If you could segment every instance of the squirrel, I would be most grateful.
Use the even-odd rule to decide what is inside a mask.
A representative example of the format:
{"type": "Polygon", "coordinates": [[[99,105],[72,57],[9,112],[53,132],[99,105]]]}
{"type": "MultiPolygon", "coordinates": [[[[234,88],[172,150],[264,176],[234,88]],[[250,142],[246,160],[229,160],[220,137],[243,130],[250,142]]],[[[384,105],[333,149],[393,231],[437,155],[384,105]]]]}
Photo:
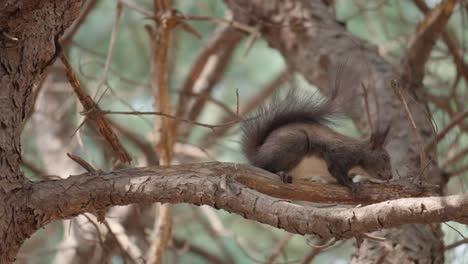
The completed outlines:
{"type": "Polygon", "coordinates": [[[291,184],[293,179],[306,179],[312,176],[333,176],[338,183],[354,190],[353,180],[349,177],[356,173],[381,180],[388,180],[392,178],[392,172],[390,156],[384,148],[384,143],[389,131],[390,126],[373,132],[369,140],[357,139],[338,133],[330,127],[334,118],[340,113],[337,99],[337,89],[333,89],[331,96],[319,98],[316,93],[307,95],[291,89],[283,100],[276,93],[270,103],[259,107],[252,117],[245,119],[241,124],[242,135],[241,144],[243,153],[251,164],[279,175],[283,182],[291,184]],[[327,175],[313,175],[318,173],[327,175]]]}

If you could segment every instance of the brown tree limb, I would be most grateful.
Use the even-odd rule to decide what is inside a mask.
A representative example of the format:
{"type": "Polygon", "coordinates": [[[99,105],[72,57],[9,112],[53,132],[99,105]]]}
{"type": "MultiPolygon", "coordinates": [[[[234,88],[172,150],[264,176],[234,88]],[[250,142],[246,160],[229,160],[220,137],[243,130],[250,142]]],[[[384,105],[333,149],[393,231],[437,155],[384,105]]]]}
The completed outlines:
{"type": "Polygon", "coordinates": [[[112,148],[115,153],[116,157],[121,161],[125,163],[130,163],[132,159],[120,142],[118,138],[113,131],[104,116],[99,114],[95,114],[99,108],[97,104],[86,92],[81,86],[65,54],[61,53],[60,57],[65,67],[65,72],[68,79],[75,93],[83,107],[84,111],[88,113],[86,119],[90,119],[97,128],[99,132],[104,138],[112,148]]]}
{"type": "MultiPolygon", "coordinates": [[[[242,34],[228,25],[223,25],[217,29],[214,36],[200,53],[193,64],[188,75],[180,89],[181,95],[179,99],[179,107],[175,117],[183,117],[187,116],[189,120],[196,120],[203,109],[215,86],[221,79],[229,63],[235,48],[242,38],[242,34]],[[193,93],[194,91],[200,95],[192,100],[188,100],[184,93],[193,93]]],[[[189,125],[184,127],[183,131],[184,137],[190,130],[191,126],[189,125]]],[[[173,131],[175,131],[180,122],[175,121],[173,131]]]]}
{"type": "MultiPolygon", "coordinates": [[[[154,5],[155,21],[158,23],[157,28],[146,27],[150,36],[151,56],[152,87],[155,104],[155,108],[162,112],[170,113],[168,74],[168,63],[169,45],[171,30],[177,25],[178,21],[173,17],[173,13],[170,8],[170,0],[154,0],[154,5]]],[[[147,264],[158,264],[162,263],[162,257],[171,240],[173,220],[172,221],[171,205],[168,203],[163,203],[159,205],[158,216],[155,218],[154,231],[155,236],[149,248],[147,264]]],[[[173,120],[163,116],[155,116],[154,136],[157,139],[155,147],[160,152],[160,165],[165,166],[170,165],[172,157],[175,140],[174,132],[172,134],[173,120]]]]}
{"type": "Polygon", "coordinates": [[[81,7],[81,1],[64,1],[52,0],[48,1],[0,1],[0,22],[2,34],[2,39],[0,45],[0,174],[0,235],[1,239],[0,248],[0,263],[12,263],[23,241],[35,231],[32,222],[28,221],[23,206],[28,203],[26,194],[16,195],[19,188],[28,188],[29,183],[20,170],[21,158],[21,136],[24,122],[30,112],[33,105],[33,87],[41,81],[42,75],[56,58],[60,49],[58,43],[58,39],[78,15],[81,7]],[[5,34],[12,37],[5,39],[5,34]]]}
{"type": "Polygon", "coordinates": [[[445,0],[430,11],[419,25],[417,31],[410,40],[403,64],[406,68],[407,74],[410,78],[409,80],[414,80],[419,83],[424,75],[424,68],[435,43],[441,33],[444,29],[451,15],[457,0],[445,0]]]}
{"type": "Polygon", "coordinates": [[[464,111],[456,114],[453,117],[449,124],[445,127],[436,135],[434,139],[433,139],[428,143],[426,147],[426,151],[429,151],[433,149],[437,144],[441,140],[446,136],[448,132],[458,124],[464,121],[465,118],[468,118],[468,109],[464,111]]]}
{"type": "MultiPolygon", "coordinates": [[[[446,30],[443,30],[441,34],[443,40],[453,57],[453,60],[457,68],[457,70],[463,77],[468,84],[468,65],[464,62],[463,53],[461,50],[452,34],[446,30]]],[[[429,8],[424,0],[414,0],[415,5],[425,14],[427,14],[430,12],[430,8],[429,8]]]]}
{"type": "MultiPolygon", "coordinates": [[[[194,164],[166,167],[151,167],[122,170],[108,173],[88,174],[73,176],[63,180],[40,182],[32,185],[29,206],[34,212],[38,227],[42,226],[53,220],[66,218],[89,211],[104,209],[111,206],[135,203],[144,203],[159,202],[205,204],[239,214],[247,218],[280,228],[292,233],[317,235],[323,238],[345,239],[359,234],[412,223],[433,223],[447,221],[456,221],[464,224],[468,223],[468,193],[444,197],[405,198],[354,208],[316,208],[297,205],[284,200],[262,194],[235,181],[240,178],[252,178],[253,182],[262,174],[270,175],[246,165],[223,163],[207,163],[205,164],[194,164]]],[[[278,181],[275,188],[280,190],[284,184],[278,181]]]]}

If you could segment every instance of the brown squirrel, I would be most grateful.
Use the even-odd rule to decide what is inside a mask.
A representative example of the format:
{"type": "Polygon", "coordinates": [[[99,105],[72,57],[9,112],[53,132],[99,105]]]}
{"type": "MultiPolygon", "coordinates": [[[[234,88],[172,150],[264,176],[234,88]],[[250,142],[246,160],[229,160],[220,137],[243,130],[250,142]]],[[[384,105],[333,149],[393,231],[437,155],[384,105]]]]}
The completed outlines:
{"type": "Polygon", "coordinates": [[[274,96],[270,104],[261,106],[252,117],[242,122],[241,127],[243,135],[242,140],[242,150],[251,164],[271,172],[278,174],[285,183],[291,183],[293,179],[304,179],[318,173],[331,175],[341,184],[353,189],[353,181],[349,178],[350,174],[356,173],[387,181],[392,177],[392,171],[390,157],[387,151],[383,148],[390,126],[385,129],[374,131],[368,140],[357,139],[343,135],[335,131],[329,126],[338,113],[337,90],[333,91],[331,97],[319,98],[315,94],[309,95],[290,90],[285,98],[281,99],[278,95],[274,96]]]}

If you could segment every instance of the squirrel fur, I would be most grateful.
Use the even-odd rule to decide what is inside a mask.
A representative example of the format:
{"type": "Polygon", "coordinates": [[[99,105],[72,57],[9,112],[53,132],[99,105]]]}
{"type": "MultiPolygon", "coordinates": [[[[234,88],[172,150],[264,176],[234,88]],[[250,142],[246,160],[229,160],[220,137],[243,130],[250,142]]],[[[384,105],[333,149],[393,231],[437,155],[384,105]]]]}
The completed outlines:
{"type": "Polygon", "coordinates": [[[355,173],[361,174],[382,180],[389,180],[392,176],[390,156],[384,148],[384,144],[389,128],[374,131],[368,140],[354,138],[338,133],[330,127],[339,110],[336,89],[330,96],[321,98],[313,94],[309,95],[300,93],[295,90],[290,90],[284,99],[276,94],[270,103],[262,106],[254,113],[252,117],[242,122],[242,150],[251,164],[282,176],[282,181],[291,183],[293,179],[302,179],[313,176],[328,176],[315,174],[328,174],[334,177],[338,183],[351,188],[353,183],[349,176],[355,173]]]}

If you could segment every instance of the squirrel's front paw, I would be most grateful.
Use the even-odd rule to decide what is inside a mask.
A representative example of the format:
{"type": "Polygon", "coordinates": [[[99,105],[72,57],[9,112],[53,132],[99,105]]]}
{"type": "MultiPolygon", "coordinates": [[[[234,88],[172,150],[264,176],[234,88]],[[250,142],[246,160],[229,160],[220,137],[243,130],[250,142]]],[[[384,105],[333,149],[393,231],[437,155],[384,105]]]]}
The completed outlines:
{"type": "Polygon", "coordinates": [[[280,178],[283,182],[284,183],[292,183],[292,177],[289,173],[282,171],[278,171],[280,172],[275,173],[280,176],[280,178]]]}

